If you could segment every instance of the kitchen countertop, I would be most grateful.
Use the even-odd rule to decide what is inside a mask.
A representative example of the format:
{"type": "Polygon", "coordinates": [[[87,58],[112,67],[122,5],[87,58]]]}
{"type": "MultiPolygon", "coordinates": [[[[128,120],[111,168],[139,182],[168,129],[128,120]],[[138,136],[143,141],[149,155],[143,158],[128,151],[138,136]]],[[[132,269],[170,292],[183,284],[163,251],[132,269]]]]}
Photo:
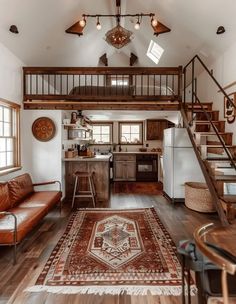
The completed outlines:
{"type": "Polygon", "coordinates": [[[125,152],[127,151],[122,151],[120,152],[111,152],[114,154],[154,154],[159,155],[163,153],[161,152],[153,152],[149,151],[145,152],[135,151],[125,152]]]}
{"type": "Polygon", "coordinates": [[[99,161],[103,162],[110,161],[110,159],[111,155],[95,155],[94,157],[78,156],[71,158],[63,158],[63,161],[85,161],[83,162],[90,161],[99,161]]]}

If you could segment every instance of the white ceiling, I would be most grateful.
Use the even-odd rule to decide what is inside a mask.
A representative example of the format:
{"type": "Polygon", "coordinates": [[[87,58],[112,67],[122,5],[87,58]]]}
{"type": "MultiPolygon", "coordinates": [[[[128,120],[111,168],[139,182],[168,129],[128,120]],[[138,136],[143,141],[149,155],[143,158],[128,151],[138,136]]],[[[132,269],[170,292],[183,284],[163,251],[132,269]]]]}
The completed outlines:
{"type": "Polygon", "coordinates": [[[183,65],[198,52],[204,60],[209,62],[215,58],[233,43],[235,42],[236,32],[236,0],[230,0],[144,0],[121,0],[122,13],[155,13],[158,19],[170,28],[171,32],[154,37],[149,18],[143,18],[139,32],[133,29],[135,20],[131,18],[125,19],[123,26],[134,32],[134,38],[131,43],[119,51],[108,45],[104,40],[105,32],[115,26],[115,19],[101,19],[102,31],[97,31],[95,25],[97,20],[93,18],[88,20],[82,37],[66,34],[65,30],[80,19],[82,14],[116,14],[115,0],[0,0],[0,41],[22,60],[26,65],[33,66],[97,66],[100,56],[107,52],[109,66],[129,66],[130,51],[139,57],[138,66],[156,66],[146,55],[146,52],[151,38],[165,49],[158,66],[174,66],[183,65]],[[20,33],[16,35],[9,32],[9,26],[16,23],[20,33]],[[226,33],[222,35],[216,35],[216,30],[219,25],[223,25],[226,29],[226,33]]]}

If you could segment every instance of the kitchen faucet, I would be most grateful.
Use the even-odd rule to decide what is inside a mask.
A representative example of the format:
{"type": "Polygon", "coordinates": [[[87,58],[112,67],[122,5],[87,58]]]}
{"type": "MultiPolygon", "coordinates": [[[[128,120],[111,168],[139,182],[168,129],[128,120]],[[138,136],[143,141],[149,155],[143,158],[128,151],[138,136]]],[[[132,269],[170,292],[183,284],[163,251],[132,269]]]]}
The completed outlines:
{"type": "MultiPolygon", "coordinates": [[[[121,137],[122,138],[120,139],[125,138],[126,142],[126,144],[128,144],[128,140],[126,136],[122,135],[121,137]]],[[[127,151],[127,146],[126,148],[126,153],[127,151]]]]}

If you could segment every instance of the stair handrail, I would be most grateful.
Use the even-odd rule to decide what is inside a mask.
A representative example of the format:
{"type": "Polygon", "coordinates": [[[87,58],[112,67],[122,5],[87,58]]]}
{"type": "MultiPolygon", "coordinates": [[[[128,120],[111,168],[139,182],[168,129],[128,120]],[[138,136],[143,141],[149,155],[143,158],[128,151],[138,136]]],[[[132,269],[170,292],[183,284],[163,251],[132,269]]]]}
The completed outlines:
{"type": "MultiPolygon", "coordinates": [[[[218,87],[220,92],[222,92],[225,97],[235,109],[236,107],[236,106],[232,101],[229,96],[225,91],[223,88],[212,74],[210,71],[198,55],[196,54],[185,66],[183,69],[184,77],[184,82],[186,79],[185,74],[186,76],[186,70],[188,66],[192,63],[194,64],[195,59],[199,59],[198,60],[204,68],[210,77],[215,83],[218,87]]],[[[184,93],[185,91],[185,82],[184,84],[184,93]]],[[[194,73],[194,67],[193,69],[193,75],[194,73]]],[[[185,93],[184,95],[184,100],[185,98],[185,93]]],[[[193,82],[193,79],[192,80],[193,82]]]]}
{"type": "Polygon", "coordinates": [[[199,103],[203,112],[205,115],[207,119],[210,123],[220,142],[228,157],[230,161],[230,163],[235,170],[236,170],[236,166],[234,160],[230,151],[226,146],[218,131],[218,130],[212,121],[211,117],[210,116],[205,110],[200,100],[194,91],[194,95],[196,99],[197,103],[199,103]]]}
{"type": "Polygon", "coordinates": [[[193,137],[192,131],[191,131],[183,104],[181,102],[180,106],[180,110],[182,115],[184,125],[187,130],[188,134],[194,150],[196,156],[201,169],[204,176],[210,192],[212,197],[215,202],[216,209],[221,221],[221,222],[223,226],[227,226],[230,224],[229,223],[223,210],[220,206],[221,206],[221,203],[213,182],[207,170],[199,152],[197,148],[197,146],[193,137]]]}

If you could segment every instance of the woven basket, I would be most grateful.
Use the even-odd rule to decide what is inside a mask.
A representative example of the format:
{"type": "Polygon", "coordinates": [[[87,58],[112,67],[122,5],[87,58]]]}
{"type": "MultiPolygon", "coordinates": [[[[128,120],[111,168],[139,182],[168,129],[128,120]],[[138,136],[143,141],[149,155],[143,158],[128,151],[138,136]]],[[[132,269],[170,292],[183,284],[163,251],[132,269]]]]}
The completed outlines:
{"type": "Polygon", "coordinates": [[[214,212],[216,211],[214,205],[213,205],[211,196],[208,188],[206,184],[205,183],[195,182],[186,182],[185,185],[185,204],[188,208],[199,212],[203,212],[207,213],[214,212]]]}

